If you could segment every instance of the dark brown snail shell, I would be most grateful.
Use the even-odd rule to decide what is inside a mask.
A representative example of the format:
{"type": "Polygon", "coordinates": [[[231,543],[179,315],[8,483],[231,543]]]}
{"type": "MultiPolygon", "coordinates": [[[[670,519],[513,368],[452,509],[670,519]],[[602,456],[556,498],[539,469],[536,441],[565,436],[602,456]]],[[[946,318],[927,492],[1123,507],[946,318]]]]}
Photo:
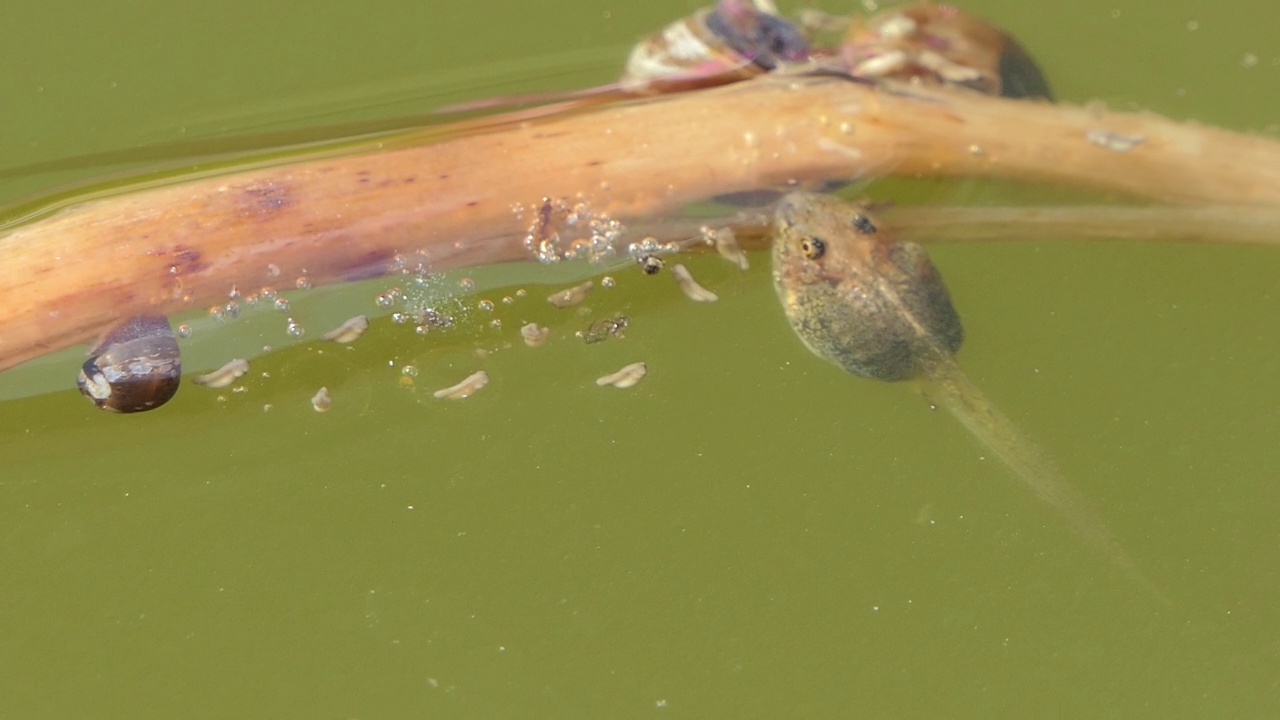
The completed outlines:
{"type": "Polygon", "coordinates": [[[148,411],[164,405],[177,392],[181,376],[180,352],[174,333],[164,316],[138,316],[126,320],[109,331],[91,351],[91,355],[84,363],[77,379],[77,384],[81,392],[103,410],[125,413],[148,411]]]}

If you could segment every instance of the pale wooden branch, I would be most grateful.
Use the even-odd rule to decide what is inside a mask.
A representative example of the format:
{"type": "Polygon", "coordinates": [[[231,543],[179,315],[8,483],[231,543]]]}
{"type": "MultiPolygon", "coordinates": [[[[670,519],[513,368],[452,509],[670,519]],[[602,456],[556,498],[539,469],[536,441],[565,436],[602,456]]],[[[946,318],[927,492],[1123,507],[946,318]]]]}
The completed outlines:
{"type": "Polygon", "coordinates": [[[764,77],[737,85],[483,128],[431,130],[422,141],[344,156],[327,157],[203,178],[87,201],[0,236],[0,299],[7,311],[0,320],[0,369],[85,340],[121,319],[144,313],[170,314],[225,301],[230,289],[284,288],[299,274],[318,285],[385,272],[396,256],[422,252],[433,269],[533,258],[525,240],[543,198],[585,202],[596,215],[624,221],[673,213],[686,203],[714,196],[770,188],[814,185],[874,175],[967,175],[1074,184],[1171,202],[1280,208],[1280,143],[1148,115],[995,99],[959,92],[875,88],[838,77],[764,77]]]}

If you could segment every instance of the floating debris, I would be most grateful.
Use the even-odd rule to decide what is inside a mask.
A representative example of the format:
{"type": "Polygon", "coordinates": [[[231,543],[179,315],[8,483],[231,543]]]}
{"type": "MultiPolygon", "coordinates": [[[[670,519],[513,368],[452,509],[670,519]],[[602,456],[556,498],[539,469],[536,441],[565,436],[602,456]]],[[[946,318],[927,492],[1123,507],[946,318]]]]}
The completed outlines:
{"type": "Polygon", "coordinates": [[[226,388],[246,373],[249,369],[249,365],[246,359],[237,358],[230,361],[218,369],[207,374],[195,376],[192,380],[197,384],[216,389],[226,388]]]}
{"type": "Polygon", "coordinates": [[[616,372],[596,379],[596,384],[601,387],[610,386],[621,389],[625,389],[635,386],[647,375],[647,365],[643,362],[637,362],[625,366],[616,372]]]}
{"type": "Polygon", "coordinates": [[[591,281],[587,281],[579,285],[556,292],[547,297],[547,301],[554,306],[560,308],[570,307],[581,303],[595,284],[591,281]]]}
{"type": "Polygon", "coordinates": [[[718,295],[698,284],[686,267],[681,264],[673,265],[672,273],[677,283],[686,296],[697,302],[714,302],[718,300],[718,295]]]}
{"type": "Polygon", "coordinates": [[[329,411],[332,406],[332,401],[327,387],[321,387],[311,399],[311,404],[314,410],[321,413],[329,411]]]}
{"type": "Polygon", "coordinates": [[[629,316],[621,315],[616,317],[597,320],[590,325],[585,332],[581,331],[576,334],[588,344],[600,342],[614,337],[619,338],[623,337],[623,332],[629,323],[629,316]]]}
{"type": "Polygon", "coordinates": [[[853,218],[852,227],[861,234],[866,235],[875,234],[877,231],[877,227],[867,215],[859,213],[853,218]]]}
{"type": "Polygon", "coordinates": [[[749,261],[736,240],[736,236],[731,228],[724,228],[714,229],[708,226],[704,226],[700,229],[703,238],[714,245],[718,254],[744,271],[749,268],[749,261]]]}
{"type": "Polygon", "coordinates": [[[549,328],[544,327],[534,323],[529,323],[521,327],[520,332],[522,338],[525,344],[530,347],[540,347],[545,343],[549,335],[549,328]]]}
{"type": "Polygon", "coordinates": [[[442,399],[464,399],[487,385],[489,380],[487,373],[483,371],[479,371],[469,376],[457,384],[434,392],[433,397],[442,399]]]}
{"type": "Polygon", "coordinates": [[[367,315],[358,315],[346,321],[336,328],[322,335],[322,340],[344,344],[352,343],[360,337],[369,327],[369,321],[367,315]]]}
{"type": "Polygon", "coordinates": [[[1086,138],[1090,143],[1114,152],[1127,152],[1146,141],[1146,135],[1131,135],[1099,129],[1087,131],[1086,138]]]}
{"type": "Polygon", "coordinates": [[[130,318],[111,329],[94,348],[78,374],[77,384],[81,392],[100,409],[124,413],[146,411],[161,406],[174,396],[179,386],[181,375],[180,351],[167,319],[162,316],[139,316],[130,318]]]}
{"type": "Polygon", "coordinates": [[[643,272],[648,275],[656,275],[665,266],[665,262],[661,257],[651,254],[646,254],[637,258],[637,262],[640,266],[643,272]]]}

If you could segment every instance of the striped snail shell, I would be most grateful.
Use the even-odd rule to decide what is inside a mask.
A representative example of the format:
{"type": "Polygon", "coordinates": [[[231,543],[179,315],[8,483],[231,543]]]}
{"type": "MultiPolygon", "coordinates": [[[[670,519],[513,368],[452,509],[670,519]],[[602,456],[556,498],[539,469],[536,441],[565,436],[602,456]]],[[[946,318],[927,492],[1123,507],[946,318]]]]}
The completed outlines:
{"type": "Polygon", "coordinates": [[[947,4],[921,2],[853,21],[841,51],[851,75],[869,78],[883,78],[964,87],[984,93],[1014,98],[1052,98],[1047,81],[1030,56],[1012,37],[987,21],[947,4]]]}
{"type": "Polygon", "coordinates": [[[775,69],[782,62],[802,62],[808,58],[809,44],[803,34],[791,23],[777,14],[770,3],[741,0],[721,0],[714,8],[702,8],[636,45],[628,57],[623,77],[624,82],[639,82],[668,79],[673,80],[701,77],[728,76],[724,79],[743,79],[775,69]]]}
{"type": "Polygon", "coordinates": [[[181,375],[180,351],[174,333],[165,317],[149,315],[130,318],[111,329],[91,351],[78,375],[77,384],[81,392],[103,410],[125,413],[140,412],[154,409],[166,403],[177,392],[181,375]]]}

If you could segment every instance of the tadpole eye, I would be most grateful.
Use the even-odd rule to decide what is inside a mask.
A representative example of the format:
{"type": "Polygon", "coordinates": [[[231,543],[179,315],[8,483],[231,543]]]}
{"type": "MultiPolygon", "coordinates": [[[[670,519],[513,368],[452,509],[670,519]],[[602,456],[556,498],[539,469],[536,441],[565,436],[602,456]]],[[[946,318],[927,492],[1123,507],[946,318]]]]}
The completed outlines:
{"type": "Polygon", "coordinates": [[[822,239],[811,236],[802,240],[801,245],[801,251],[804,256],[811,260],[816,260],[822,257],[826,248],[825,243],[822,239]]]}

